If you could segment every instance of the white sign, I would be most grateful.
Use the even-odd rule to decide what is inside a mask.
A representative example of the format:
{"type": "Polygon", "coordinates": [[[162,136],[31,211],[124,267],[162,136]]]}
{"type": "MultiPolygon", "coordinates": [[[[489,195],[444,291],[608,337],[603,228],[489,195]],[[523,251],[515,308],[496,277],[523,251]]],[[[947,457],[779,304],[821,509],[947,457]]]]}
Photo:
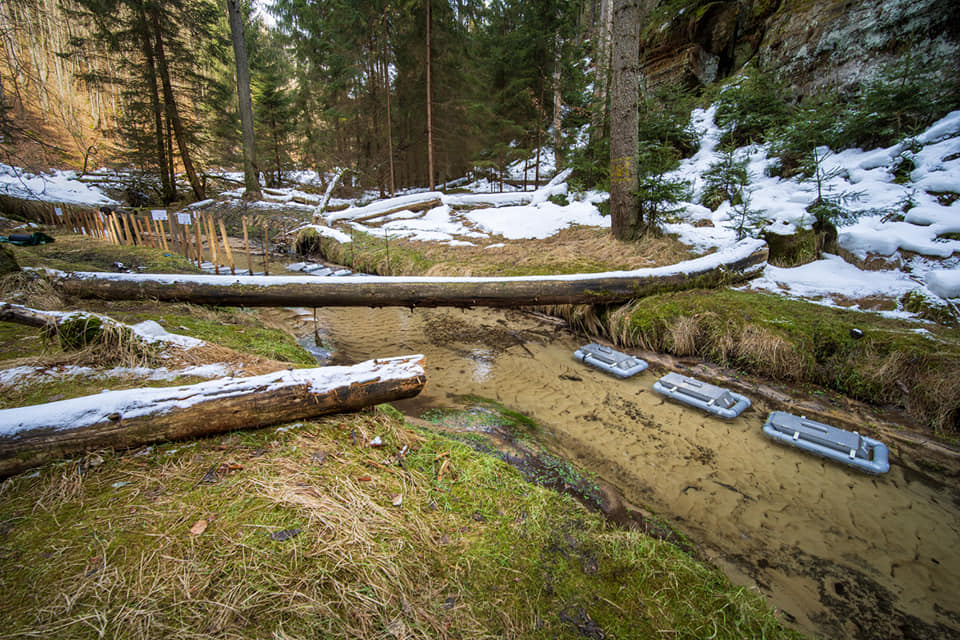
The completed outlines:
{"type": "Polygon", "coordinates": [[[191,215],[188,213],[184,213],[178,212],[177,217],[178,223],[182,225],[191,225],[191,215]]]}
{"type": "Polygon", "coordinates": [[[62,217],[63,215],[63,213],[60,207],[55,207],[54,210],[56,215],[62,217]]]}
{"type": "Polygon", "coordinates": [[[168,218],[166,210],[159,209],[161,210],[154,209],[156,210],[151,210],[151,216],[154,221],[167,221],[168,218]]]}

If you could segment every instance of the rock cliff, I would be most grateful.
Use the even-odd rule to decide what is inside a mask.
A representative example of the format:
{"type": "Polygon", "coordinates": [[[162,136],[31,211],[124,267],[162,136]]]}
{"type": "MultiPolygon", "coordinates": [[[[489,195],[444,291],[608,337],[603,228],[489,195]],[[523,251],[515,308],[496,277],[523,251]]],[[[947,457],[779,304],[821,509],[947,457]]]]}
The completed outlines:
{"type": "Polygon", "coordinates": [[[737,72],[748,63],[778,76],[800,93],[809,93],[828,83],[847,88],[871,77],[883,65],[908,54],[915,65],[941,64],[943,73],[954,73],[960,66],[960,3],[948,0],[660,0],[651,12],[641,34],[642,73],[651,87],[669,84],[697,88],[737,72]]]}

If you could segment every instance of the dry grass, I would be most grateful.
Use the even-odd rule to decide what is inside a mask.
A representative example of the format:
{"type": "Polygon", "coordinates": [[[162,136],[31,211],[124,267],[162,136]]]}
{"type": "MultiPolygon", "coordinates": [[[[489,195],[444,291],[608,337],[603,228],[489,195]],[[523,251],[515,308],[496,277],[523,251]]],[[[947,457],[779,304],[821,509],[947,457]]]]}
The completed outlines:
{"type": "Polygon", "coordinates": [[[435,243],[405,243],[420,252],[433,264],[425,274],[438,276],[457,275],[470,276],[512,274],[538,274],[627,270],[675,263],[689,258],[689,250],[674,239],[666,238],[651,238],[639,243],[631,243],[615,240],[607,230],[588,227],[570,227],[546,239],[513,240],[493,239],[484,245],[504,243],[503,247],[487,249],[483,246],[471,247],[452,247],[435,243]]]}
{"type": "Polygon", "coordinates": [[[692,316],[681,316],[668,324],[668,331],[666,339],[670,352],[679,356],[686,356],[693,355],[698,352],[699,334],[699,328],[697,318],[692,316]]]}
{"type": "Polygon", "coordinates": [[[343,245],[325,238],[318,241],[324,258],[332,262],[346,265],[356,270],[385,275],[425,275],[492,276],[570,273],[591,273],[615,270],[627,270],[675,263],[690,258],[689,248],[670,238],[648,238],[635,244],[614,240],[608,230],[586,227],[570,227],[546,239],[511,240],[497,237],[484,240],[481,245],[452,247],[445,244],[394,239],[388,241],[365,234],[353,233],[354,241],[343,245]],[[486,248],[497,243],[505,246],[486,248]]]}
{"type": "Polygon", "coordinates": [[[798,356],[794,345],[783,337],[765,326],[754,324],[745,324],[742,328],[738,339],[726,333],[720,335],[716,342],[723,342],[723,349],[729,349],[727,355],[728,359],[735,353],[738,360],[761,364],[768,373],[777,379],[795,381],[801,379],[804,367],[803,359],[798,356]]]}
{"type": "Polygon", "coordinates": [[[507,465],[433,433],[414,430],[379,410],[351,416],[336,416],[280,432],[273,429],[151,448],[129,456],[106,453],[0,483],[0,525],[4,541],[0,566],[0,638],[165,637],[189,638],[314,637],[361,638],[578,638],[583,631],[570,619],[586,620],[609,637],[652,637],[661,629],[686,637],[789,637],[757,595],[734,587],[719,573],[671,547],[637,532],[614,529],[564,496],[525,483],[507,465]],[[377,450],[366,445],[375,434],[386,443],[377,450]]]}
{"type": "Polygon", "coordinates": [[[0,301],[18,304],[44,310],[53,310],[65,308],[66,298],[52,285],[48,279],[25,272],[19,272],[0,276],[0,301]]]}

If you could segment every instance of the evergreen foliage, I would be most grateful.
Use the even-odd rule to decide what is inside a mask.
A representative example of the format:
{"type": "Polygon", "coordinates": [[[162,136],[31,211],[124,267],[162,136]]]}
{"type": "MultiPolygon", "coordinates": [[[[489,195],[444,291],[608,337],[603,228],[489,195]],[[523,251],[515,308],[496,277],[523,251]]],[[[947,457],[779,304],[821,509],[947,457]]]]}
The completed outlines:
{"type": "Polygon", "coordinates": [[[710,166],[703,176],[705,184],[700,203],[714,211],[725,201],[729,201],[733,205],[741,205],[743,190],[749,182],[747,172],[747,159],[737,159],[733,151],[728,149],[722,152],[718,161],[710,166]]]}
{"type": "Polygon", "coordinates": [[[636,196],[640,217],[641,234],[659,235],[660,231],[658,226],[664,215],[674,211],[673,205],[690,198],[690,185],[689,181],[669,179],[666,174],[678,165],[680,158],[675,148],[665,144],[655,144],[641,148],[638,157],[639,186],[636,196]]]}
{"type": "Polygon", "coordinates": [[[722,89],[717,101],[716,124],[725,129],[720,144],[729,148],[768,141],[772,132],[777,128],[787,123],[792,111],[785,89],[779,82],[768,74],[753,70],[749,74],[743,77],[737,82],[722,89]]]}

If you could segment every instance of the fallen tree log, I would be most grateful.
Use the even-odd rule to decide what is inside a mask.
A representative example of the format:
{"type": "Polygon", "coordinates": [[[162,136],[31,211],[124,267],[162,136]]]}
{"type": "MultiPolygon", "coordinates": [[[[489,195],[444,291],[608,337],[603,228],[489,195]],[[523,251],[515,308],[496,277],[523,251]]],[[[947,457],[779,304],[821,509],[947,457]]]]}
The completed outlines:
{"type": "Polygon", "coordinates": [[[32,406],[0,410],[0,477],[5,477],[52,460],[102,448],[124,449],[162,441],[199,437],[240,429],[251,429],[338,412],[352,411],[368,406],[416,396],[426,383],[422,357],[418,355],[368,361],[352,366],[286,370],[254,377],[218,379],[188,386],[123,390],[32,406]]]}
{"type": "Polygon", "coordinates": [[[509,277],[393,277],[345,276],[334,278],[308,278],[301,276],[227,276],[160,274],[65,273],[48,271],[55,286],[68,295],[111,300],[152,299],[200,304],[257,307],[391,306],[420,307],[448,306],[463,307],[485,306],[512,307],[563,304],[611,304],[666,291],[723,286],[748,279],[761,273],[766,263],[767,245],[761,241],[745,240],[725,250],[699,258],[664,267],[592,274],[509,277]]]}

